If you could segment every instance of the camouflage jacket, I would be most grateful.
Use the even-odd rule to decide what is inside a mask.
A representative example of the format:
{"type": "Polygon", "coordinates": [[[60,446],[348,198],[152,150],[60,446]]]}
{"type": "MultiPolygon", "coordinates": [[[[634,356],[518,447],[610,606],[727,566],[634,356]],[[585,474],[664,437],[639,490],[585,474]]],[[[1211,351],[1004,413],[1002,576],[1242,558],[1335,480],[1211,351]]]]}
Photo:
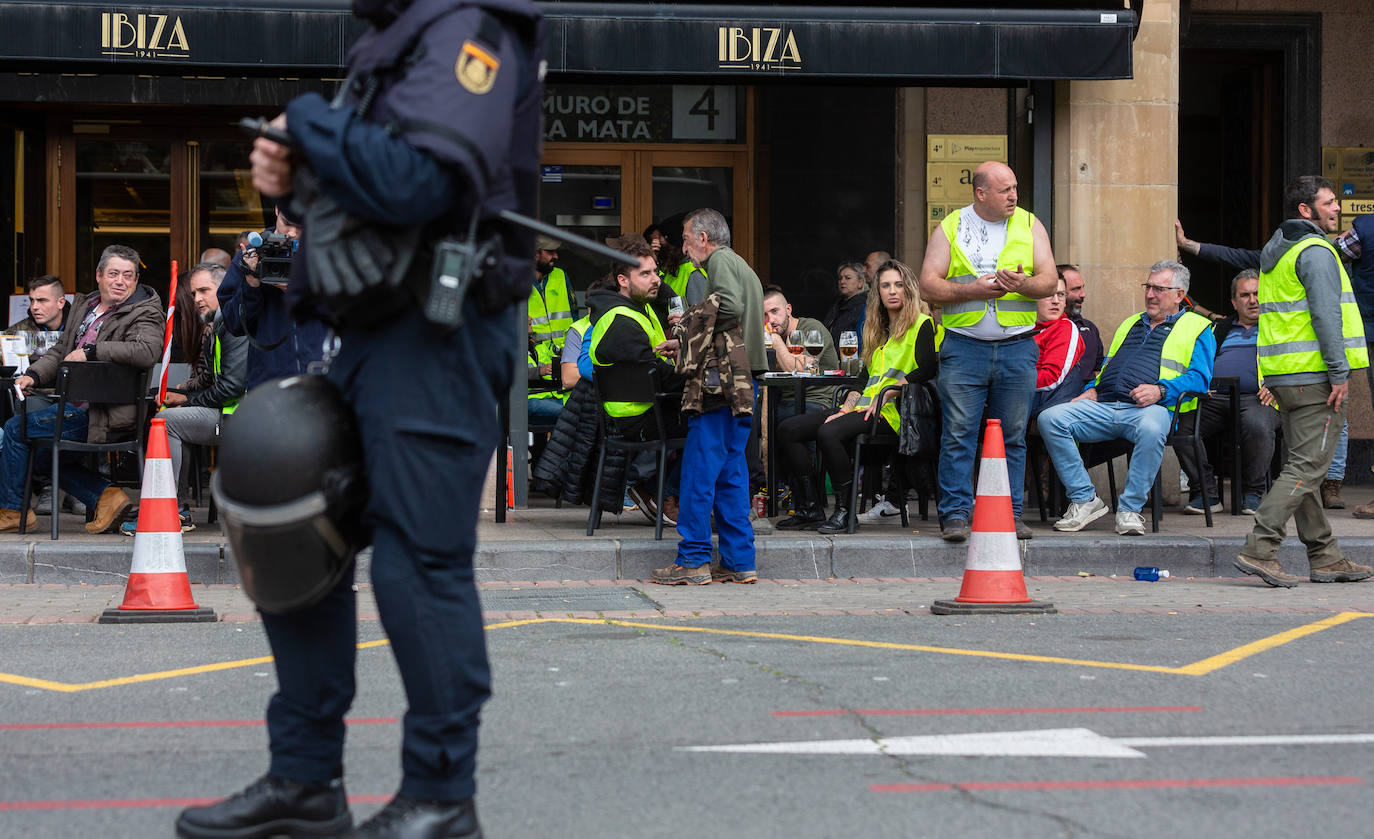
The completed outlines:
{"type": "Polygon", "coordinates": [[[705,413],[728,405],[734,417],[751,416],[754,409],[754,390],[748,353],[744,341],[742,328],[738,323],[728,331],[716,332],[716,320],[720,304],[719,296],[713,293],[689,310],[672,331],[680,344],[675,370],[686,379],[681,409],[686,413],[705,413]]]}

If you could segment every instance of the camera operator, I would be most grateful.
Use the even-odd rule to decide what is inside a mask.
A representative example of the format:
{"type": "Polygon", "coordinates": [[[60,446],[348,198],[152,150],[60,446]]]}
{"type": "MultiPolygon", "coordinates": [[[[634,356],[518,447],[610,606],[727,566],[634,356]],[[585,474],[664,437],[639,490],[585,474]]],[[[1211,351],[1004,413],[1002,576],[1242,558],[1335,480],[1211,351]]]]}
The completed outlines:
{"type": "MultiPolygon", "coordinates": [[[[267,272],[257,250],[250,246],[236,253],[217,291],[224,326],[231,335],[251,337],[246,384],[248,390],[269,379],[306,373],[308,365],[321,359],[326,330],[318,318],[310,317],[300,321],[293,317],[284,289],[285,279],[279,271],[267,272]]],[[[286,201],[278,201],[276,208],[276,225],[263,234],[280,234],[293,243],[300,239],[300,227],[285,215],[286,201]]]]}
{"type": "MultiPolygon", "coordinates": [[[[302,376],[248,393],[227,430],[252,444],[223,444],[216,486],[242,485],[237,507],[285,512],[305,506],[284,493],[306,479],[283,472],[285,460],[300,463],[304,472],[331,455],[321,441],[352,417],[324,424],[317,406],[345,405],[356,418],[357,454],[339,442],[342,466],[365,464],[367,485],[360,522],[371,530],[373,595],[407,693],[398,794],[354,833],[343,783],[345,715],[354,697],[357,629],[352,567],[331,580],[325,590],[279,610],[261,605],[262,624],[273,653],[279,688],[267,707],[270,762],[267,774],[240,793],[211,806],[187,808],[176,822],[179,837],[260,837],[279,833],[404,838],[481,837],[474,800],[479,711],[490,693],[490,675],[473,564],[482,481],[502,433],[497,412],[522,351],[515,306],[526,305],[533,278],[534,236],[500,218],[501,211],[536,213],[544,69],[541,13],[531,0],[352,0],[353,11],[371,24],[349,53],[348,79],[333,104],[313,92],[293,100],[253,144],[253,185],[265,195],[299,200],[304,228],[287,293],[298,310],[322,307],[334,324],[339,347],[327,357],[327,377],[302,376]],[[266,409],[295,404],[293,416],[266,409]]],[[[292,520],[290,538],[274,538],[276,519],[253,541],[255,585],[293,562],[293,540],[316,546],[309,525],[341,533],[325,513],[292,520]]],[[[245,277],[228,295],[226,310],[276,292],[245,277]]],[[[327,499],[332,470],[322,469],[297,497],[327,499]]],[[[270,334],[265,307],[257,314],[259,339],[270,334]]]]}

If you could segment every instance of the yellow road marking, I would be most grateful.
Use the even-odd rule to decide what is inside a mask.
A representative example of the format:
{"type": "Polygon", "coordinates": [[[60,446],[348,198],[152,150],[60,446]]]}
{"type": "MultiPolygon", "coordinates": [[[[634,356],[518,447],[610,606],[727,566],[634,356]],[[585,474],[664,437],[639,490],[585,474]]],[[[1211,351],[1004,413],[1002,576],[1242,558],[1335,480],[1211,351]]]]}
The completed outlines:
{"type": "MultiPolygon", "coordinates": [[[[540,618],[513,620],[486,625],[487,631],[548,623],[612,626],[672,632],[683,632],[889,650],[921,652],[949,655],[1194,676],[1206,675],[1245,659],[1315,633],[1362,618],[1374,617],[1374,613],[1349,611],[1282,632],[1184,666],[1173,667],[1016,653],[853,639],[725,629],[677,624],[649,623],[610,619],[570,618],[540,618]]],[[[270,655],[81,683],[71,683],[0,673],[0,683],[66,693],[72,693],[148,682],[267,664],[274,660],[270,655]]],[[[358,649],[369,649],[390,644],[387,639],[358,643],[358,649]]]]}

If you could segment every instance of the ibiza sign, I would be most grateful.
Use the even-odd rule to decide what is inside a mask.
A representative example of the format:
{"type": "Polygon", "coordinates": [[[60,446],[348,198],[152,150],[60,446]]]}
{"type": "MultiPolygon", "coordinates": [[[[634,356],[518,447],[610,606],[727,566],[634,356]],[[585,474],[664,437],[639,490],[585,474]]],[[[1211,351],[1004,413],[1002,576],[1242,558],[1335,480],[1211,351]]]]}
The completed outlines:
{"type": "Polygon", "coordinates": [[[151,13],[140,13],[106,12],[101,14],[101,47],[103,55],[118,57],[141,58],[190,58],[189,42],[179,16],[151,13]]]}

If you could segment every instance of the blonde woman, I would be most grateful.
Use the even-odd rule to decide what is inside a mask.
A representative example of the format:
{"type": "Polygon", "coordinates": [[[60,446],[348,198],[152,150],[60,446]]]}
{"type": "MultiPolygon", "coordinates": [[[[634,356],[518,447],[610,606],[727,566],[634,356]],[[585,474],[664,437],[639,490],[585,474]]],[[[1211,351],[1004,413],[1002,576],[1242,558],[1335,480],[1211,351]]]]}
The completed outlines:
{"type": "Polygon", "coordinates": [[[842,407],[827,412],[804,414],[787,419],[778,426],[778,442],[781,460],[795,499],[795,514],[776,523],[779,529],[815,529],[824,534],[847,532],[853,511],[848,508],[853,475],[852,441],[867,430],[874,412],[882,413],[881,430],[895,436],[900,422],[896,403],[877,404],[880,392],[889,385],[930,380],[936,372],[935,326],[926,303],[920,299],[915,275],[907,265],[891,259],[878,268],[874,289],[869,293],[861,356],[869,373],[863,393],[851,393],[842,407]],[[837,497],[835,512],[827,521],[821,495],[814,482],[809,443],[815,441],[837,497]]]}

